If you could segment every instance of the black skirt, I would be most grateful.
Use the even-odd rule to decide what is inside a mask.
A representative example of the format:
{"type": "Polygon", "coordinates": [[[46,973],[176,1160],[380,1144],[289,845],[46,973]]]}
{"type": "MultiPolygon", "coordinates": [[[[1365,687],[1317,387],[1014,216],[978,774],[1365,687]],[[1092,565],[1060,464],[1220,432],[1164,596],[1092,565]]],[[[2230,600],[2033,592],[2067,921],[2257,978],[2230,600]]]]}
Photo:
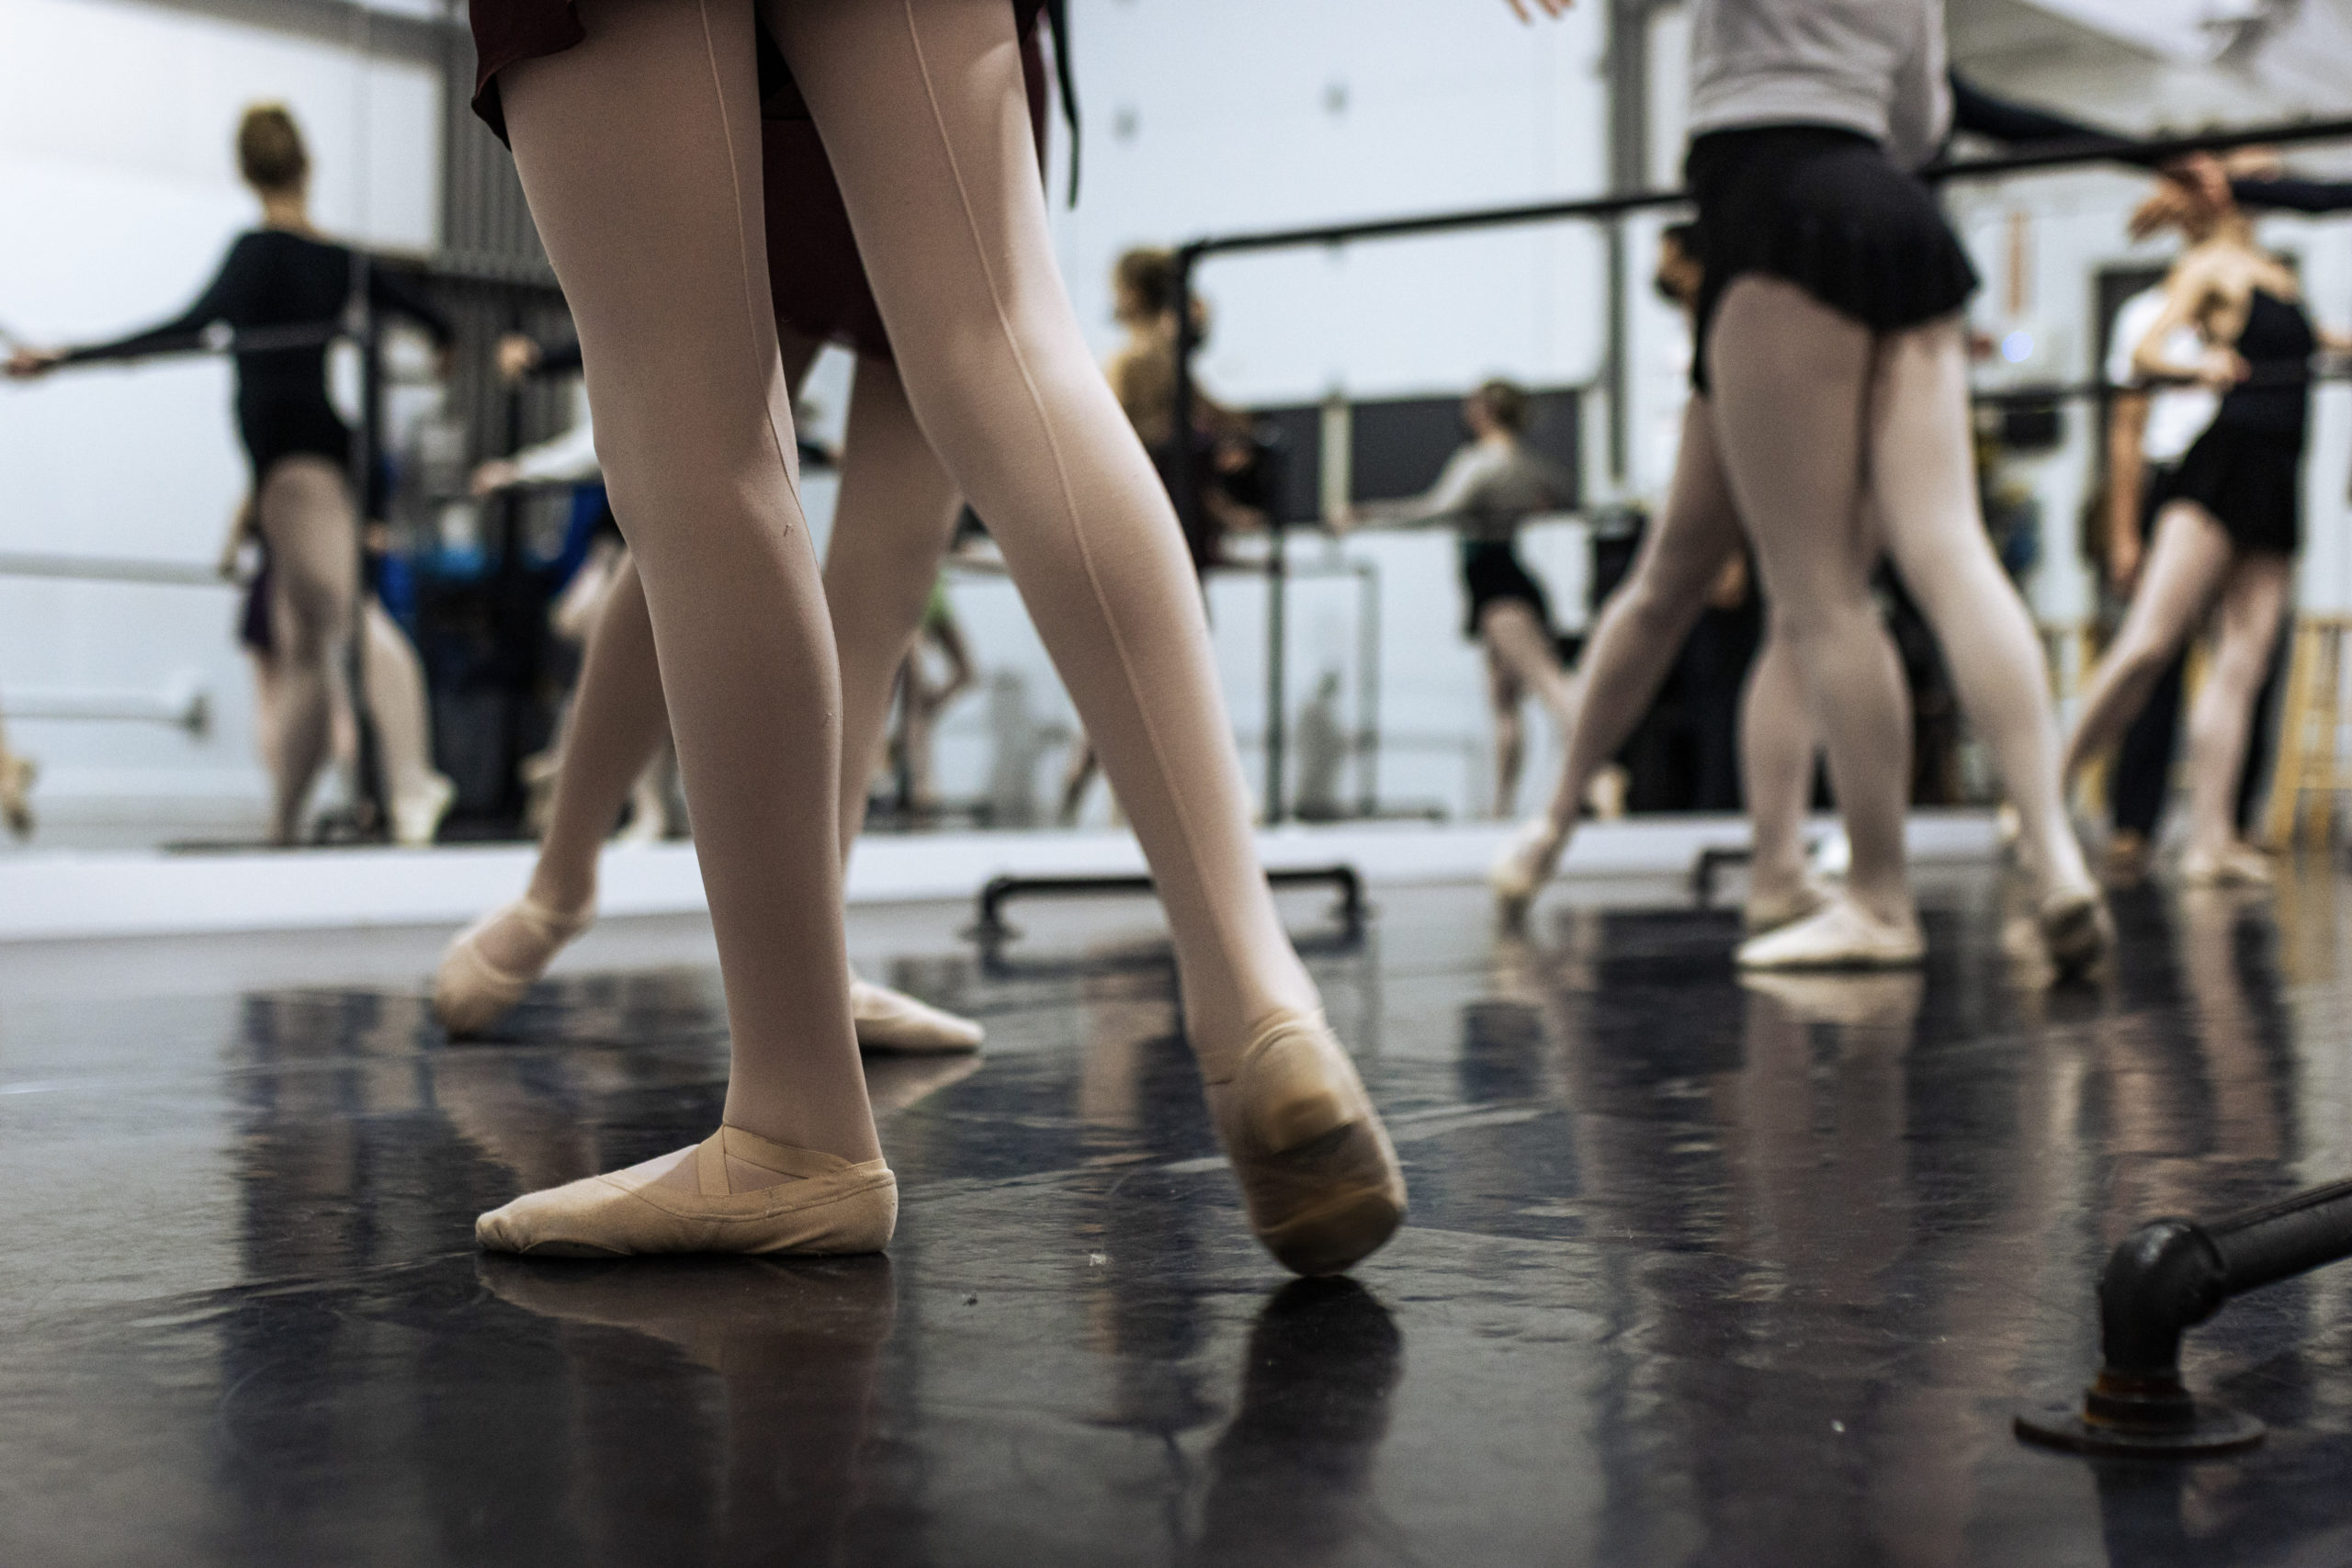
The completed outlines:
{"type": "Polygon", "coordinates": [[[2239,551],[2293,555],[2300,547],[2300,485],[2302,443],[2298,436],[2217,423],[2207,429],[2183,458],[2167,490],[2166,499],[2192,501],[2215,518],[2239,551]]]}
{"type": "Polygon", "coordinates": [[[1793,282],[1822,303],[1881,333],[1918,326],[1959,310],[1978,286],[1977,275],[1924,183],[1892,163],[1876,141],[1848,129],[1797,124],[1710,132],[1693,140],[1685,164],[1686,184],[1698,208],[1699,250],[1704,271],[1694,311],[1693,386],[1707,390],[1707,348],[1713,319],[1728,285],[1743,275],[1760,272],[1793,282]]]}
{"type": "Polygon", "coordinates": [[[1491,604],[1507,601],[1525,604],[1548,632],[1550,622],[1547,599],[1543,587],[1520,560],[1513,543],[1506,540],[1464,540],[1461,547],[1461,565],[1464,586],[1469,601],[1464,635],[1477,639],[1484,610],[1491,604]]]}

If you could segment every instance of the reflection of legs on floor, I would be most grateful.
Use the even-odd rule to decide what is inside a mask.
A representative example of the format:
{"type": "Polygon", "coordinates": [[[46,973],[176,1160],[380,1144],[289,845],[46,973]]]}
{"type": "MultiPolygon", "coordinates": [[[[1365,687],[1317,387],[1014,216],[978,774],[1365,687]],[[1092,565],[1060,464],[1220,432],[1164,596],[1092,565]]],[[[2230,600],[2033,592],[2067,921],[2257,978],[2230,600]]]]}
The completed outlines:
{"type": "Polygon", "coordinates": [[[989,523],[1146,852],[1176,942],[1186,1025],[1260,1235],[1297,1268],[1340,1268],[1384,1241],[1402,1214],[1402,1179],[1349,1059],[1320,1023],[1317,993],[1281,927],[1250,833],[1251,811],[1215,671],[1200,594],[1166,491],[1092,359],[1060,282],[1025,122],[1012,13],[998,0],[846,5],[774,0],[762,6],[823,135],[918,416],[959,486],[989,523]]]}

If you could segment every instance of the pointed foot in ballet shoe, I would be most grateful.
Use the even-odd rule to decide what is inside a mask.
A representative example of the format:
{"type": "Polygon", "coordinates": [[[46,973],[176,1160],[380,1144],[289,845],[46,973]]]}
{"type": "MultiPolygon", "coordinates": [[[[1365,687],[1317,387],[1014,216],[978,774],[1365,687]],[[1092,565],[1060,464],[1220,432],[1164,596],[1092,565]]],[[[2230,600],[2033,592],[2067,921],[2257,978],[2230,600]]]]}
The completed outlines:
{"type": "Polygon", "coordinates": [[[2238,843],[2216,852],[2188,851],[2181,857],[2179,874],[2182,886],[2193,888],[2225,887],[2260,888],[2274,886],[2276,877],[2269,857],[2249,844],[2238,843]]]}
{"type": "Polygon", "coordinates": [[[1820,878],[1808,874],[1794,892],[1779,896],[1749,897],[1743,908],[1743,927],[1749,937],[1761,936],[1804,919],[1821,910],[1833,896],[1833,889],[1820,878]]]}
{"type": "Polygon", "coordinates": [[[1241,1055],[1229,1077],[1206,1085],[1209,1106],[1244,1197],[1252,1232],[1278,1260],[1296,1273],[1311,1277],[1341,1274],[1386,1242],[1403,1220],[1407,1200],[1402,1173],[1388,1136],[1351,1062],[1319,1015],[1288,1014],[1268,1024],[1241,1055]]]}
{"type": "Polygon", "coordinates": [[[409,796],[393,802],[391,813],[394,843],[402,848],[428,848],[435,842],[441,824],[456,799],[456,787],[452,780],[437,773],[409,796]]]}
{"type": "Polygon", "coordinates": [[[1551,875],[1559,848],[1549,820],[1539,817],[1520,826],[1489,867],[1487,881],[1506,919],[1515,920],[1522,917],[1551,875]]]}
{"type": "Polygon", "coordinates": [[[667,1169],[661,1160],[526,1195],[476,1219],[476,1239],[484,1250],[548,1258],[604,1258],[654,1254],[734,1254],[823,1256],[878,1252],[888,1245],[896,1225],[896,1178],[882,1159],[855,1163],[824,1153],[781,1145],[733,1126],[724,1125],[691,1153],[696,1178],[694,1190],[662,1181],[667,1169]],[[728,1168],[730,1158],[787,1179],[747,1191],[733,1191],[728,1168]]]}
{"type": "Polygon", "coordinates": [[[1848,897],[1836,896],[1808,918],[1743,943],[1736,955],[1738,967],[1747,970],[1860,970],[1910,967],[1924,962],[1924,943],[1916,924],[1894,925],[1873,917],[1848,897]]]}
{"type": "Polygon", "coordinates": [[[876,1054],[920,1055],[978,1053],[986,1033],[978,1022],[941,1010],[890,987],[852,976],[850,995],[853,1020],[861,1050],[876,1054]]]}
{"type": "Polygon", "coordinates": [[[2046,953],[2060,980],[2079,977],[2091,970],[2112,951],[2116,940],[2112,919],[2104,901],[2094,889],[2069,889],[2052,893],[2042,902],[2036,918],[2046,953]]]}
{"type": "Polygon", "coordinates": [[[591,912],[567,915],[526,897],[488,914],[452,941],[436,972],[433,991],[433,1011],[453,1039],[477,1035],[491,1028],[518,1003],[561,948],[585,931],[594,919],[591,912]],[[493,924],[510,918],[528,924],[547,944],[547,959],[528,973],[511,972],[494,964],[481,952],[481,938],[493,924]]]}

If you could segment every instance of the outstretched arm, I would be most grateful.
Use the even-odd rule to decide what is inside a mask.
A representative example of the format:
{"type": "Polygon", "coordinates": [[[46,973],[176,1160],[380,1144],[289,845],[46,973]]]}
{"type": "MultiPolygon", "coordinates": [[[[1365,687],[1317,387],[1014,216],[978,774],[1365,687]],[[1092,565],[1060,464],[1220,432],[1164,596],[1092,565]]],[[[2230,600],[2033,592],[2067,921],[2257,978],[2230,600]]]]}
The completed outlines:
{"type": "Polygon", "coordinates": [[[231,250],[218,271],[196,301],[172,319],[113,341],[61,351],[20,350],[8,363],[9,375],[20,377],[37,375],[58,366],[138,358],[162,355],[192,353],[205,346],[204,331],[232,314],[238,297],[245,288],[249,254],[245,240],[240,240],[231,250]]]}

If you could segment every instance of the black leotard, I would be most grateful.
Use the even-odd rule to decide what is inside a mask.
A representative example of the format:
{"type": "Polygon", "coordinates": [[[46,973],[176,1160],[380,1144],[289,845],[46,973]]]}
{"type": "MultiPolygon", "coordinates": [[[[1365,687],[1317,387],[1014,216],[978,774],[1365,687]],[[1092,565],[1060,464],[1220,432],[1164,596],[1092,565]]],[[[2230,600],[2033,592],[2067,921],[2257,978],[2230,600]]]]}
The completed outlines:
{"type": "Polygon", "coordinates": [[[2185,456],[2166,494],[2195,502],[2217,520],[2239,550],[2293,555],[2300,546],[2300,481],[2309,409],[2308,373],[2316,338],[2301,306],[2258,288],[2251,297],[2246,322],[2234,345],[2250,367],[2247,382],[2226,392],[2211,423],[2185,456]]]}
{"type": "MultiPolygon", "coordinates": [[[[294,346],[267,347],[237,354],[236,410],[240,433],[257,485],[276,460],[295,454],[316,455],[340,464],[348,462],[349,433],[328,398],[325,371],[326,335],[342,321],[352,281],[353,252],[342,245],[283,230],[264,229],[241,235],[202,295],[177,317],[121,339],[70,351],[61,363],[114,360],[201,351],[207,331],[220,322],[242,333],[274,328],[298,336],[302,327],[317,328],[321,341],[294,346]]],[[[407,316],[445,346],[454,339],[454,328],[441,310],[405,280],[379,265],[367,268],[370,303],[376,310],[407,316]]]]}

